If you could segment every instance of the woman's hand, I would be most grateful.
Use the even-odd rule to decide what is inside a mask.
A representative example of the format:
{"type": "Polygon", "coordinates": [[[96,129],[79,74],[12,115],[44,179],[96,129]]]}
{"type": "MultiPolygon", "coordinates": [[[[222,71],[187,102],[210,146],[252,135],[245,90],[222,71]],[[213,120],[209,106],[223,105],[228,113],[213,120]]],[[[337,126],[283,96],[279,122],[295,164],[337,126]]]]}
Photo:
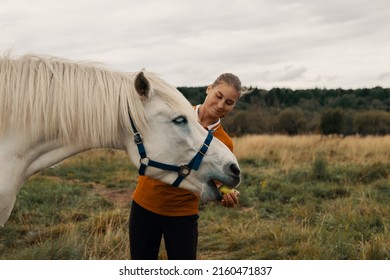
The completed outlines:
{"type": "Polygon", "coordinates": [[[240,194],[239,191],[238,191],[234,189],[230,193],[226,194],[223,195],[222,200],[221,202],[224,207],[235,207],[238,203],[239,199],[238,198],[240,194]]]}

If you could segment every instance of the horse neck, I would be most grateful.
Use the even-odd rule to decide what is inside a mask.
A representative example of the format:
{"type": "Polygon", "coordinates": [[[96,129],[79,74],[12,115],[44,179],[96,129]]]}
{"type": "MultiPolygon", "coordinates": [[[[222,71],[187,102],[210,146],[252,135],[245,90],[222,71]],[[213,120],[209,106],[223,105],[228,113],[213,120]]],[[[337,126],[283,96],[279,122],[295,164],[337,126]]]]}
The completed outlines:
{"type": "Polygon", "coordinates": [[[105,144],[103,143],[98,146],[87,146],[83,143],[73,142],[66,143],[57,139],[53,140],[46,140],[42,139],[38,141],[29,140],[29,138],[14,134],[0,138],[0,164],[9,166],[11,164],[22,173],[21,176],[27,178],[43,169],[47,168],[60,162],[72,156],[87,150],[101,148],[125,149],[123,147],[114,145],[110,143],[105,144]]]}

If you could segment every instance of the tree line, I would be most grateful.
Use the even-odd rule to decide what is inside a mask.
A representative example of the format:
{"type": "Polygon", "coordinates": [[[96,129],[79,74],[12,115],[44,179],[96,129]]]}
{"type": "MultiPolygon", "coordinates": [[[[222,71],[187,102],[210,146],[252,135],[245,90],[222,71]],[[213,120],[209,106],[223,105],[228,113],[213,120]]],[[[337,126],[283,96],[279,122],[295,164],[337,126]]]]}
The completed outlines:
{"type": "MultiPolygon", "coordinates": [[[[287,88],[275,88],[268,90],[255,88],[252,92],[242,97],[236,105],[235,109],[227,116],[222,121],[225,129],[233,136],[240,136],[248,134],[281,134],[296,135],[301,134],[346,135],[383,135],[390,134],[390,88],[374,87],[375,88],[351,89],[300,89],[294,90],[287,88]]],[[[202,103],[205,97],[206,87],[179,87],[178,89],[193,105],[202,103]]]]}

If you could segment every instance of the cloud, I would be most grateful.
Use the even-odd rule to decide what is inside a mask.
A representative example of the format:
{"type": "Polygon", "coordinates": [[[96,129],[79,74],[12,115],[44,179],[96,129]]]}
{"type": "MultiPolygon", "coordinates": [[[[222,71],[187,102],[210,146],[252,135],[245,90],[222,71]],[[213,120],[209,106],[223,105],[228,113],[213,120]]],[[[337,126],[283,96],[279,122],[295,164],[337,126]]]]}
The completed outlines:
{"type": "Polygon", "coordinates": [[[379,80],[390,80],[390,72],[387,72],[380,74],[378,77],[379,80]]]}
{"type": "Polygon", "coordinates": [[[390,88],[390,82],[380,78],[377,73],[388,73],[390,40],[385,27],[390,25],[390,2],[379,0],[350,0],[340,1],[305,0],[299,1],[281,0],[209,1],[175,0],[157,1],[113,0],[108,2],[101,0],[56,0],[48,1],[8,0],[0,2],[0,28],[2,36],[0,43],[0,53],[12,47],[16,55],[31,52],[60,56],[77,60],[89,60],[101,62],[114,70],[125,71],[135,71],[144,67],[158,73],[175,85],[205,85],[210,83],[222,72],[228,71],[238,74],[245,84],[256,86],[313,87],[317,86],[336,87],[366,87],[379,82],[390,88]]]}
{"type": "Polygon", "coordinates": [[[281,69],[269,70],[264,71],[260,76],[260,80],[261,79],[266,82],[271,82],[290,81],[295,80],[302,77],[305,72],[308,70],[304,67],[299,67],[297,68],[290,65],[281,69]]]}

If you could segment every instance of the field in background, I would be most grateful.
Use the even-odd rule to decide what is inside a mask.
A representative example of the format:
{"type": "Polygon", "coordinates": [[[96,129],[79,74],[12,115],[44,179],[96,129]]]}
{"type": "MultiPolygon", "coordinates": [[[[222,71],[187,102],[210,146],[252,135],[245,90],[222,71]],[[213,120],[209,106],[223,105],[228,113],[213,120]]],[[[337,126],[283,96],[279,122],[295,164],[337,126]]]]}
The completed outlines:
{"type": "MultiPolygon", "coordinates": [[[[235,153],[238,157],[243,174],[240,189],[240,206],[232,209],[221,207],[217,202],[200,206],[198,259],[390,259],[390,253],[390,137],[345,137],[297,136],[293,137],[264,135],[235,138],[235,153]]],[[[127,220],[130,208],[131,194],[136,185],[137,171],[133,168],[124,152],[105,150],[85,152],[30,178],[19,194],[11,218],[0,232],[0,259],[129,259],[127,220]]],[[[163,249],[159,258],[167,258],[163,249]]]]}

